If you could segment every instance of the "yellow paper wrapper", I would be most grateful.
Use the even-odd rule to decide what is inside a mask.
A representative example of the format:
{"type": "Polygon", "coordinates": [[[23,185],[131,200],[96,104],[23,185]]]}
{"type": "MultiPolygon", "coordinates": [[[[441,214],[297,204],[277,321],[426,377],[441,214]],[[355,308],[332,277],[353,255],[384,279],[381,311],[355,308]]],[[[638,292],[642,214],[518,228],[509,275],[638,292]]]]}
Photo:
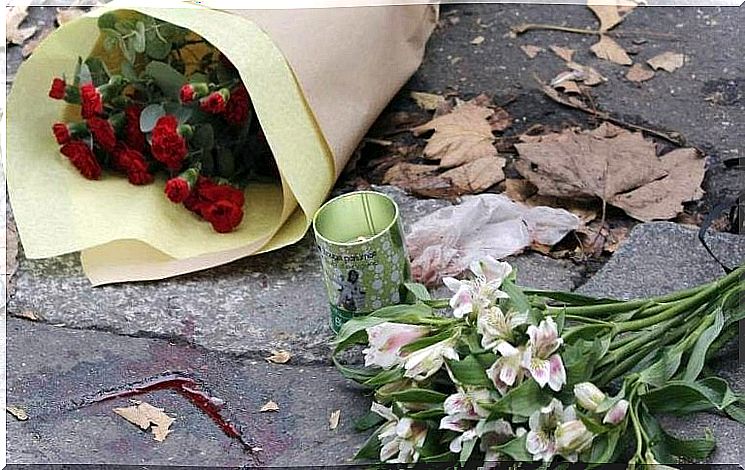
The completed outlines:
{"type": "Polygon", "coordinates": [[[426,5],[294,10],[220,10],[174,1],[158,2],[163,8],[130,7],[127,1],[116,1],[64,26],[49,36],[19,70],[7,106],[7,175],[11,204],[27,258],[46,258],[80,250],[84,271],[94,285],[116,282],[160,279],[224,264],[243,257],[289,245],[300,239],[363,135],[382,110],[419,66],[426,42],[436,22],[437,7],[426,5]],[[250,184],[246,192],[245,218],[238,230],[222,235],[179,205],[173,204],[163,195],[165,180],[143,187],[132,186],[124,178],[108,174],[99,181],[87,181],[60,155],[50,127],[63,116],[65,105],[46,96],[53,77],[73,73],[78,56],[87,57],[99,41],[96,17],[110,10],[133,10],[187,28],[206,39],[229,58],[241,75],[282,177],[278,184],[250,184]]]}

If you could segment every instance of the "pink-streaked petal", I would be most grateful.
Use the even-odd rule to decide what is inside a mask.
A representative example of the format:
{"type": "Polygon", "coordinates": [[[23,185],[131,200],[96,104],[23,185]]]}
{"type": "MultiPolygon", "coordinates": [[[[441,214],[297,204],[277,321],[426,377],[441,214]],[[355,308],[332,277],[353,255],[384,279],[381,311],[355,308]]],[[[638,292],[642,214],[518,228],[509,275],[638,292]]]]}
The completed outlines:
{"type": "Polygon", "coordinates": [[[444,284],[450,291],[455,292],[453,293],[458,292],[463,284],[462,282],[452,277],[444,277],[442,280],[444,284]]]}
{"type": "Polygon", "coordinates": [[[542,389],[548,383],[550,375],[550,365],[549,361],[536,358],[534,358],[530,361],[529,370],[533,378],[539,385],[542,389]]]}
{"type": "Polygon", "coordinates": [[[519,350],[507,342],[503,341],[497,345],[496,349],[502,356],[507,357],[512,357],[517,355],[521,352],[519,350]]]}
{"type": "Polygon", "coordinates": [[[506,365],[501,368],[499,377],[502,382],[507,385],[510,386],[514,385],[518,372],[516,368],[506,365]]]}
{"type": "Polygon", "coordinates": [[[622,422],[625,418],[628,410],[629,404],[627,400],[622,399],[611,408],[606,414],[602,423],[616,425],[622,422]]]}
{"type": "Polygon", "coordinates": [[[557,354],[549,358],[549,375],[548,384],[551,390],[558,392],[566,382],[566,372],[561,357],[557,354]]]}
{"type": "Polygon", "coordinates": [[[528,452],[534,455],[539,454],[545,451],[548,446],[546,440],[542,438],[540,433],[533,431],[529,431],[526,440],[526,448],[528,452]]]}

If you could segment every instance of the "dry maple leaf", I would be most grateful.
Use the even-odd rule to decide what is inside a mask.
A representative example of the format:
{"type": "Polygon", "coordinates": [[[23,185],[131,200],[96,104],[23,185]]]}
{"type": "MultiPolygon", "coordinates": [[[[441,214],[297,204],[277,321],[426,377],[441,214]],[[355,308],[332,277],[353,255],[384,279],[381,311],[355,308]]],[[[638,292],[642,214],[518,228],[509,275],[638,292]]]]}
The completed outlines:
{"type": "Polygon", "coordinates": [[[440,160],[440,167],[447,168],[456,166],[485,157],[497,157],[497,150],[492,144],[494,138],[490,124],[488,120],[495,112],[486,107],[467,102],[456,107],[448,114],[435,118],[427,123],[412,129],[415,135],[434,130],[434,134],[430,137],[424,150],[424,157],[433,160],[440,160]]]}
{"type": "Polygon", "coordinates": [[[421,92],[411,92],[410,95],[414,100],[419,107],[427,111],[433,111],[437,109],[446,101],[443,96],[429,93],[421,92]]]}
{"type": "Polygon", "coordinates": [[[22,45],[26,40],[35,34],[37,27],[33,25],[22,28],[21,25],[28,15],[27,10],[31,3],[30,1],[25,1],[23,2],[17,2],[16,5],[11,8],[6,8],[6,43],[10,43],[18,45],[22,45]]]}
{"type": "Polygon", "coordinates": [[[27,413],[23,408],[16,406],[6,406],[6,412],[10,414],[18,420],[21,421],[26,421],[29,419],[29,415],[27,413]]]}
{"type": "Polygon", "coordinates": [[[573,62],[573,56],[576,50],[553,45],[549,47],[554,54],[555,54],[560,58],[566,62],[573,62]]]}
{"type": "Polygon", "coordinates": [[[485,157],[449,170],[439,176],[450,181],[451,185],[459,194],[474,194],[482,192],[505,179],[503,168],[506,162],[505,158],[499,157],[485,157]]]}
{"type": "Polygon", "coordinates": [[[632,82],[638,83],[646,81],[651,79],[655,76],[655,72],[641,64],[634,64],[629,70],[626,75],[626,79],[632,82]]]}
{"type": "Polygon", "coordinates": [[[663,69],[668,72],[673,72],[685,64],[686,57],[683,53],[665,52],[650,59],[646,62],[655,70],[663,69]]]}
{"type": "Polygon", "coordinates": [[[277,403],[271,400],[261,407],[259,411],[263,413],[264,412],[277,412],[279,411],[279,407],[277,403]]]}
{"type": "Polygon", "coordinates": [[[131,423],[137,425],[143,430],[151,428],[155,441],[162,442],[170,432],[170,426],[176,419],[164,413],[164,409],[155,407],[146,402],[139,402],[136,405],[124,408],[114,408],[113,411],[131,423]]]}
{"type": "Polygon", "coordinates": [[[531,59],[535,58],[539,53],[545,50],[543,47],[532,45],[523,45],[519,47],[521,48],[521,50],[531,59]]]}
{"type": "Polygon", "coordinates": [[[603,2],[603,4],[589,4],[588,8],[593,11],[600,23],[599,31],[605,32],[610,30],[622,22],[626,14],[637,5],[636,3],[631,1],[618,1],[616,5],[610,4],[607,2],[603,2]]]}
{"type": "Polygon", "coordinates": [[[672,158],[657,158],[654,143],[646,140],[640,133],[633,133],[606,123],[592,131],[579,132],[570,128],[560,133],[546,135],[538,142],[515,144],[521,158],[516,162],[516,170],[537,187],[539,195],[583,199],[595,197],[624,210],[631,216],[641,220],[664,219],[674,217],[676,212],[682,208],[682,202],[700,197],[700,186],[703,175],[703,160],[691,157],[691,148],[680,154],[671,153],[672,158]],[[671,168],[672,163],[679,168],[671,168]]]}
{"type": "Polygon", "coordinates": [[[633,62],[624,49],[616,41],[605,35],[601,35],[600,41],[591,46],[591,50],[598,58],[622,65],[631,65],[633,62]]]}
{"type": "Polygon", "coordinates": [[[340,418],[341,410],[335,410],[330,414],[329,419],[329,428],[330,430],[334,430],[338,427],[340,418]]]}
{"type": "Polygon", "coordinates": [[[272,363],[279,364],[284,364],[290,361],[292,356],[290,352],[283,350],[275,351],[271,351],[272,355],[266,358],[267,361],[272,363]]]}

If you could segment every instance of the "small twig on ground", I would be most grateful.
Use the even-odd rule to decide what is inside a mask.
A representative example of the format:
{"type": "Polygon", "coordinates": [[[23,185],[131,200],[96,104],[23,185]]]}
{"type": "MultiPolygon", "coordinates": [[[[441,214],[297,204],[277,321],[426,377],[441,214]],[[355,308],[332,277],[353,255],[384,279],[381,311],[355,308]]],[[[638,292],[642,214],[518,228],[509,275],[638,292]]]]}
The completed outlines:
{"type": "Polygon", "coordinates": [[[617,37],[638,36],[643,36],[662,39],[676,39],[675,35],[668,33],[662,33],[649,31],[629,30],[623,32],[615,31],[606,31],[569,27],[558,25],[530,23],[524,23],[511,27],[511,31],[516,35],[520,35],[530,31],[541,30],[546,30],[566,32],[575,34],[594,35],[599,36],[604,34],[617,37]]]}
{"type": "Polygon", "coordinates": [[[608,113],[592,109],[578,99],[574,99],[570,97],[565,97],[541,80],[538,76],[533,75],[545,95],[554,101],[565,106],[587,113],[598,119],[610,122],[619,126],[643,132],[665,140],[679,146],[683,146],[687,145],[684,137],[679,132],[673,132],[667,133],[646,127],[627,122],[613,116],[608,113]]]}

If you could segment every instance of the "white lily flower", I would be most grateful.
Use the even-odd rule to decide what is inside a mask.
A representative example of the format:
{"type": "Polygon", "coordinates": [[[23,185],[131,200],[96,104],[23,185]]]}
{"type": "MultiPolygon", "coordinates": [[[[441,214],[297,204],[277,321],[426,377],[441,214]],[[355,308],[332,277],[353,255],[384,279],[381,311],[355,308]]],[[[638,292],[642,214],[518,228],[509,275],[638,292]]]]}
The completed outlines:
{"type": "Polygon", "coordinates": [[[606,414],[603,420],[603,423],[608,424],[617,425],[624,421],[626,417],[629,406],[629,402],[623,398],[617,402],[606,414]]]}
{"type": "Polygon", "coordinates": [[[467,281],[461,281],[451,277],[444,277],[443,282],[454,294],[448,303],[453,310],[453,316],[460,319],[467,316],[474,311],[477,293],[474,285],[467,281]]]}
{"type": "Polygon", "coordinates": [[[585,382],[574,385],[574,394],[580,406],[590,412],[595,412],[600,404],[606,399],[606,394],[593,384],[589,382],[585,382]]]}
{"type": "Polygon", "coordinates": [[[576,419],[559,424],[555,430],[556,448],[556,452],[561,455],[570,462],[576,462],[578,458],[578,454],[589,448],[591,445],[595,435],[589,431],[583,422],[576,419]]]}
{"type": "Polygon", "coordinates": [[[482,336],[481,345],[486,349],[494,349],[500,341],[513,341],[513,330],[519,326],[527,323],[527,316],[514,311],[510,311],[506,314],[497,306],[492,306],[480,313],[477,322],[477,330],[482,336]]]}
{"type": "Polygon", "coordinates": [[[480,421],[476,427],[476,433],[481,438],[480,443],[480,449],[485,455],[483,470],[497,468],[497,462],[504,460],[512,460],[494,447],[504,444],[516,436],[510,424],[503,419],[491,421],[480,421]]]}
{"type": "Polygon", "coordinates": [[[466,431],[461,434],[455,438],[450,442],[449,447],[450,452],[455,453],[460,453],[462,449],[463,444],[467,442],[478,438],[475,428],[466,431]]]}
{"type": "Polygon", "coordinates": [[[558,400],[554,398],[549,405],[534,412],[530,417],[528,422],[530,429],[527,435],[526,442],[526,448],[533,456],[534,460],[542,460],[549,463],[557,452],[557,445],[555,433],[561,423],[576,420],[576,415],[573,405],[564,409],[563,404],[558,400]]]}
{"type": "Polygon", "coordinates": [[[404,365],[405,371],[404,376],[419,381],[427,379],[439,370],[443,365],[445,359],[458,360],[459,356],[454,348],[455,339],[451,338],[434,344],[414,352],[407,356],[404,365]]]}
{"type": "Polygon", "coordinates": [[[365,357],[365,367],[378,366],[385,369],[389,369],[403,362],[403,358],[400,351],[402,347],[415,341],[427,335],[430,331],[427,327],[390,322],[386,322],[366,329],[368,339],[369,347],[363,350],[365,357]]]}
{"type": "Polygon", "coordinates": [[[644,468],[651,470],[676,470],[675,467],[668,466],[660,463],[656,458],[654,454],[651,450],[647,450],[644,457],[644,468]]]}
{"type": "Polygon", "coordinates": [[[553,391],[559,391],[566,382],[566,372],[560,355],[554,353],[561,345],[563,340],[559,336],[555,322],[549,317],[541,322],[537,328],[533,325],[529,326],[527,332],[529,336],[528,353],[524,357],[523,367],[529,370],[532,377],[542,388],[548,384],[553,391]]]}
{"type": "Polygon", "coordinates": [[[473,426],[473,421],[464,415],[460,414],[455,414],[449,415],[443,417],[440,422],[439,429],[449,430],[462,433],[472,428],[473,426]]]}
{"type": "Polygon", "coordinates": [[[521,367],[525,360],[526,351],[521,348],[517,348],[504,341],[498,344],[496,348],[500,356],[487,371],[487,374],[501,394],[505,394],[508,388],[522,381],[524,373],[521,367]]]}
{"type": "Polygon", "coordinates": [[[491,285],[494,288],[499,288],[503,282],[512,272],[512,268],[510,264],[505,262],[501,262],[490,256],[486,256],[480,260],[472,262],[470,265],[471,272],[484,282],[491,285]]]}
{"type": "Polygon", "coordinates": [[[417,461],[419,457],[419,449],[423,446],[427,433],[426,424],[405,417],[400,419],[393,413],[392,409],[377,403],[373,402],[371,410],[388,421],[381,430],[377,438],[381,441],[380,462],[401,463],[412,463],[417,461]]]}

